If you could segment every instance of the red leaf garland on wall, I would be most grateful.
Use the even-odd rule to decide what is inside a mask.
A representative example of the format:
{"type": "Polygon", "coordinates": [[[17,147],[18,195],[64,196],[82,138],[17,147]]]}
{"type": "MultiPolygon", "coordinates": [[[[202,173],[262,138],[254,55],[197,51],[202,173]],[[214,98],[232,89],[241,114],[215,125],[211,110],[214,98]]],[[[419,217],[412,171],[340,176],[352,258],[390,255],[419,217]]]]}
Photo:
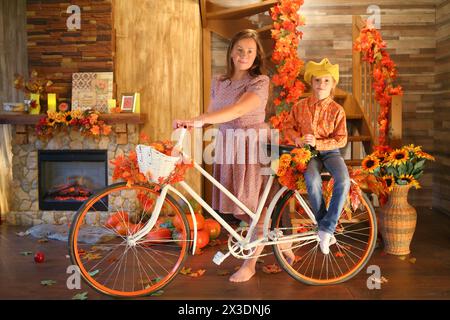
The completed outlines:
{"type": "Polygon", "coordinates": [[[380,112],[378,116],[379,135],[378,140],[379,145],[384,146],[388,144],[389,118],[389,110],[391,106],[392,96],[403,94],[401,86],[394,86],[393,82],[397,77],[397,71],[395,63],[392,60],[386,50],[386,44],[383,40],[381,34],[373,26],[369,20],[361,31],[359,36],[354,45],[354,50],[363,53],[363,59],[372,65],[372,74],[373,82],[372,86],[375,91],[375,100],[380,104],[380,112]]]}
{"type": "Polygon", "coordinates": [[[300,7],[303,3],[303,0],[280,0],[278,4],[271,8],[271,17],[273,21],[272,37],[275,41],[274,50],[272,56],[272,60],[276,65],[277,73],[271,78],[274,85],[274,103],[277,108],[277,115],[272,117],[270,121],[273,127],[281,131],[283,123],[293,104],[298,101],[305,88],[303,82],[299,79],[300,71],[305,63],[298,57],[297,51],[300,39],[302,38],[302,33],[296,29],[300,26],[304,24],[304,19],[298,12],[300,7]]]}

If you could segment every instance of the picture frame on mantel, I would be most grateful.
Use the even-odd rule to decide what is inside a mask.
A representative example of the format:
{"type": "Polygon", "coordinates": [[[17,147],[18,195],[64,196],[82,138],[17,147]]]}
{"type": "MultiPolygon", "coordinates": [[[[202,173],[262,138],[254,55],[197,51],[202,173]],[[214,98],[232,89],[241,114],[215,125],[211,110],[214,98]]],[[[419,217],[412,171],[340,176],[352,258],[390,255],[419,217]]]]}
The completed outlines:
{"type": "Polygon", "coordinates": [[[123,92],[120,106],[121,112],[131,113],[134,112],[134,111],[136,104],[135,94],[133,93],[124,93],[123,92]]]}
{"type": "Polygon", "coordinates": [[[113,98],[113,72],[100,72],[94,73],[87,72],[83,73],[72,73],[72,110],[83,110],[92,109],[104,113],[108,113],[108,100],[113,98]]]}

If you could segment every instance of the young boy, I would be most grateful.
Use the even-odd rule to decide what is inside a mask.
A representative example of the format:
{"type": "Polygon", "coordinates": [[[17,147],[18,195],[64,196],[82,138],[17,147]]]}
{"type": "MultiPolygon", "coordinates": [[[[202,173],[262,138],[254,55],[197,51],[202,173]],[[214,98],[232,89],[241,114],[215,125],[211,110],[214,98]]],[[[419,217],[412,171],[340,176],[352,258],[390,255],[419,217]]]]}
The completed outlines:
{"type": "Polygon", "coordinates": [[[348,171],[339,149],[345,146],[347,142],[346,117],[343,107],[333,100],[334,91],[339,79],[339,68],[338,64],[332,65],[326,57],[319,63],[310,61],[306,65],[304,77],[305,81],[311,85],[313,93],[310,97],[300,100],[292,109],[288,119],[284,126],[285,138],[292,140],[298,147],[308,143],[319,151],[319,155],[311,160],[304,175],[311,205],[319,227],[320,248],[323,254],[329,254],[329,247],[337,241],[333,235],[350,187],[350,181],[348,171]],[[322,196],[322,181],[320,173],[323,167],[329,171],[334,179],[333,194],[328,209],[322,196]]]}

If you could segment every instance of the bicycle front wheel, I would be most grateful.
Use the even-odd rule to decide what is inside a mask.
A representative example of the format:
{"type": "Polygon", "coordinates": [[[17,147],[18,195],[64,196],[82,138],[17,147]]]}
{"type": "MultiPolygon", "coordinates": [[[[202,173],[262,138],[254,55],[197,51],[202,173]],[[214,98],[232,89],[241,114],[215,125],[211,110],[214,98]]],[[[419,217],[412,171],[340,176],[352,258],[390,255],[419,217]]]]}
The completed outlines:
{"type": "Polygon", "coordinates": [[[129,241],[130,237],[141,229],[151,217],[159,192],[155,191],[150,185],[134,185],[129,187],[124,183],[119,183],[110,186],[92,196],[83,204],[74,217],[69,234],[69,248],[72,262],[79,267],[82,278],[92,287],[102,293],[117,297],[136,297],[148,295],[163,288],[172,280],[182,266],[189,248],[190,235],[188,222],[179,204],[168,194],[165,199],[157,223],[143,238],[134,243],[129,241]],[[177,237],[173,236],[173,221],[177,221],[177,237]]]}
{"type": "Polygon", "coordinates": [[[272,222],[272,229],[282,237],[291,237],[293,242],[289,245],[285,244],[273,245],[273,250],[278,261],[284,270],[295,279],[310,285],[328,285],[342,283],[352,278],[363,268],[370,258],[375,247],[377,231],[376,218],[374,210],[366,196],[362,192],[359,198],[359,207],[350,215],[342,213],[334,234],[337,243],[330,246],[330,253],[325,255],[321,252],[317,235],[317,226],[308,216],[296,196],[296,192],[289,191],[279,200],[274,210],[272,222]]]}

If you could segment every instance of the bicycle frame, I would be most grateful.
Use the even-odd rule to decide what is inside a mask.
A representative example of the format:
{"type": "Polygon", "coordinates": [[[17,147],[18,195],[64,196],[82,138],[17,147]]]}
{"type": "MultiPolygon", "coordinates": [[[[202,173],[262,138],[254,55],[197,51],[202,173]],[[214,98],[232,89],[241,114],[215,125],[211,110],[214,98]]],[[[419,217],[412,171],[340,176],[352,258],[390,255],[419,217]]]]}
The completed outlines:
{"type": "MultiPolygon", "coordinates": [[[[251,241],[251,237],[261,216],[266,201],[275,178],[274,174],[270,176],[266,185],[264,191],[257,208],[257,212],[253,212],[197,163],[191,159],[182,151],[181,146],[187,130],[182,128],[180,137],[174,148],[179,148],[180,158],[184,156],[193,162],[193,167],[218,188],[247,214],[251,219],[247,235],[243,237],[239,234],[209,205],[203,200],[201,196],[197,193],[184,181],[179,182],[179,185],[189,194],[209,213],[213,216],[215,220],[233,236],[244,249],[249,249],[257,246],[261,244],[276,244],[286,242],[291,242],[291,237],[299,238],[299,235],[289,236],[285,239],[280,241],[268,241],[269,237],[268,229],[269,231],[271,217],[276,204],[279,199],[288,189],[284,186],[278,191],[270,203],[263,224],[263,237],[257,240],[251,241]]],[[[127,239],[128,243],[135,243],[145,236],[154,226],[158,218],[164,201],[168,191],[175,193],[187,204],[193,220],[194,234],[192,253],[195,253],[197,236],[197,223],[193,209],[188,200],[177,189],[170,185],[165,185],[162,188],[155,205],[151,218],[141,230],[127,239]]],[[[295,195],[303,208],[312,221],[317,224],[314,215],[299,192],[297,190],[295,195]]],[[[314,240],[317,236],[311,233],[306,233],[300,237],[303,240],[314,240]]]]}

